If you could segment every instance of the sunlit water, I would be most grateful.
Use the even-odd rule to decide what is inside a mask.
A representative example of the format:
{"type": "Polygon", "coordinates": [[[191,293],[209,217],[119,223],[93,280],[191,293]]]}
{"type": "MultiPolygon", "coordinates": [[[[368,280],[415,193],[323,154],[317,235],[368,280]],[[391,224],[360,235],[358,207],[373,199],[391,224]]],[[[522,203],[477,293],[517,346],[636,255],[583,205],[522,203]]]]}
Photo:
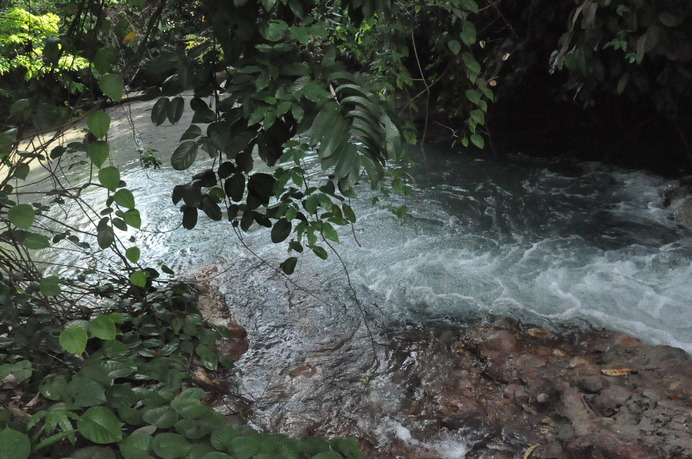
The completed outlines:
{"type": "MultiPolygon", "coordinates": [[[[370,340],[385,341],[406,328],[445,329],[496,315],[507,315],[554,329],[565,323],[613,328],[652,343],[670,344],[692,352],[692,234],[673,222],[660,193],[671,182],[648,173],[622,170],[595,163],[583,164],[530,160],[520,155],[498,160],[427,148],[425,156],[413,153],[420,165],[411,170],[413,197],[395,197],[374,207],[365,199],[354,203],[359,219],[354,227],[340,230],[342,242],[337,248],[350,276],[333,253],[326,262],[312,255],[301,256],[296,272],[289,280],[275,269],[288,256],[285,245],[271,245],[268,230],[255,230],[242,237],[252,253],[242,245],[228,222],[201,221],[193,232],[178,227],[181,216],[170,200],[172,185],[187,182],[189,175],[172,170],[165,159],[178,135],[148,140],[160,150],[165,164],[160,170],[142,170],[126,137],[118,157],[126,172],[123,178],[134,192],[146,226],[135,235],[147,261],[164,261],[179,273],[188,274],[211,264],[217,267],[217,280],[227,297],[234,317],[248,330],[253,347],[236,366],[242,396],[254,401],[252,422],[258,426],[294,434],[316,431],[375,436],[380,443],[395,438],[430,451],[431,457],[463,457],[468,440],[458,432],[431,433],[424,425],[411,425],[404,411],[417,394],[404,394],[406,370],[423,354],[398,360],[370,340]],[[409,206],[411,217],[400,221],[386,208],[389,204],[409,206]],[[369,332],[361,316],[368,316],[369,332]]],[[[74,262],[77,256],[51,252],[50,261],[74,262]]],[[[372,193],[362,185],[360,193],[369,198],[372,193]]],[[[74,226],[86,225],[86,221],[70,220],[74,226]]],[[[444,377],[444,369],[430,369],[444,377]]]]}

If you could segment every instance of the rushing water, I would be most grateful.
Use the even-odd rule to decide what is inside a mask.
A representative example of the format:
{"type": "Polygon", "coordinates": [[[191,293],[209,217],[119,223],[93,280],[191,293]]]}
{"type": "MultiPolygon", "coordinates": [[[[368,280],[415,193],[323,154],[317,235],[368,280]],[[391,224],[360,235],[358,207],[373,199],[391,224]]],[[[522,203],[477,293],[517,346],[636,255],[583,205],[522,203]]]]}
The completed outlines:
{"type": "MultiPolygon", "coordinates": [[[[468,439],[455,432],[422,433],[425,426],[406,425],[405,410],[417,394],[404,394],[406,369],[425,355],[415,353],[400,359],[374,343],[394,337],[405,328],[449,329],[494,315],[507,315],[553,329],[565,323],[613,328],[650,342],[669,344],[692,352],[692,234],[674,223],[668,210],[663,207],[661,192],[671,182],[644,172],[622,170],[599,164],[531,160],[519,154],[500,159],[427,148],[424,156],[414,153],[419,164],[410,171],[414,193],[410,198],[394,197],[386,203],[409,206],[411,217],[398,221],[385,206],[371,206],[366,198],[354,204],[359,218],[354,228],[341,229],[342,244],[336,247],[348,271],[348,277],[336,255],[325,262],[312,255],[301,256],[295,275],[289,280],[274,269],[287,256],[285,246],[270,244],[267,230],[254,230],[240,242],[228,224],[202,221],[193,232],[177,228],[181,217],[170,201],[170,189],[189,178],[165,165],[161,170],[141,170],[135,157],[122,154],[126,183],[134,191],[146,228],[136,236],[148,261],[163,260],[179,272],[189,273],[211,264],[216,267],[216,279],[231,305],[233,316],[248,330],[253,347],[236,366],[243,396],[254,401],[252,423],[292,434],[309,431],[371,434],[381,443],[392,437],[430,450],[436,457],[463,457],[468,439]]],[[[147,137],[151,147],[166,153],[178,135],[147,137]]],[[[363,186],[359,193],[368,198],[372,193],[363,186]]]]}

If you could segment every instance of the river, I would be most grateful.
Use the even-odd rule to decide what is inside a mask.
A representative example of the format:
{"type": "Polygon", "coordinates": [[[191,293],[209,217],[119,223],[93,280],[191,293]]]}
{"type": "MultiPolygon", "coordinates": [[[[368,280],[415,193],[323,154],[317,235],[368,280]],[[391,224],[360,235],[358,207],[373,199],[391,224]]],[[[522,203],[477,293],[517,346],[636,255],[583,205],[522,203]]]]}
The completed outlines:
{"type": "MultiPolygon", "coordinates": [[[[651,343],[670,344],[692,353],[692,232],[675,224],[660,192],[676,182],[644,172],[620,169],[597,163],[531,159],[516,151],[499,158],[429,145],[411,152],[418,165],[408,171],[414,192],[410,197],[394,196],[371,206],[372,192],[364,185],[358,186],[361,199],[353,204],[359,218],[354,227],[340,230],[341,243],[325,262],[310,254],[301,256],[295,273],[289,280],[275,269],[287,255],[285,245],[271,245],[267,229],[254,229],[240,241],[228,223],[203,220],[192,232],[179,227],[181,215],[169,200],[172,186],[188,181],[189,174],[173,171],[166,160],[184,127],[158,129],[148,124],[146,105],[136,105],[134,134],[124,120],[112,136],[114,159],[123,167],[125,180],[134,193],[145,225],[136,235],[145,259],[153,264],[161,259],[183,276],[212,264],[235,319],[248,330],[252,348],[236,365],[235,375],[242,396],[253,401],[253,425],[295,435],[316,429],[320,432],[371,432],[381,444],[390,438],[419,443],[439,457],[462,457],[470,440],[457,431],[417,439],[415,426],[406,425],[401,415],[404,397],[400,370],[410,364],[389,352],[381,343],[394,340],[408,329],[434,333],[506,315],[556,331],[567,325],[609,327],[651,343]],[[136,148],[155,148],[164,164],[160,169],[141,169],[136,148]],[[411,216],[399,220],[387,209],[388,205],[407,205],[411,216]]],[[[77,263],[70,251],[50,254],[52,262],[77,263]]],[[[191,174],[205,166],[193,166],[191,174]]]]}

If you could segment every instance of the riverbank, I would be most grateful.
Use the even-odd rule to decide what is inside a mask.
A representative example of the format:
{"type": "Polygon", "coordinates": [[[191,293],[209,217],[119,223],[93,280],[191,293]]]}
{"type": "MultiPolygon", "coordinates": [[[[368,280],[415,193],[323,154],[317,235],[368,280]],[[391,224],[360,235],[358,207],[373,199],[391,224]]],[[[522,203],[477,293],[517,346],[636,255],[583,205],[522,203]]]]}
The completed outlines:
{"type": "MultiPolygon", "coordinates": [[[[367,416],[363,408],[355,408],[351,423],[329,419],[277,419],[276,428],[284,434],[283,425],[304,426],[293,435],[356,436],[367,458],[458,458],[477,459],[525,457],[536,458],[683,458],[692,456],[690,429],[692,425],[692,360],[683,350],[663,345],[648,345],[630,336],[606,330],[552,332],[505,318],[492,323],[461,330],[441,330],[434,333],[418,329],[394,336],[379,336],[378,369],[366,379],[360,374],[351,377],[361,387],[358,396],[363,398],[355,406],[368,407],[368,400],[382,399],[385,386],[397,410],[381,414],[377,426],[359,422],[358,415],[367,416]],[[449,441],[427,441],[441,438],[441,431],[449,441]]],[[[324,373],[319,362],[308,357],[302,366],[293,369],[284,400],[254,399],[255,406],[299,404],[304,400],[291,400],[290,393],[301,393],[297,386],[309,386],[324,373]]],[[[228,319],[226,302],[213,283],[206,283],[202,289],[205,316],[228,319]]],[[[244,331],[239,331],[240,340],[232,343],[230,352],[245,351],[244,331]]],[[[242,374],[231,378],[231,392],[242,393],[242,374]]],[[[246,421],[253,423],[252,404],[246,411],[246,421]]],[[[331,386],[335,398],[341,397],[339,384],[331,386]]],[[[250,353],[258,337],[248,336],[250,353]]],[[[345,407],[354,405],[350,400],[342,400],[345,407]]],[[[277,418],[286,414],[277,409],[277,418]]]]}

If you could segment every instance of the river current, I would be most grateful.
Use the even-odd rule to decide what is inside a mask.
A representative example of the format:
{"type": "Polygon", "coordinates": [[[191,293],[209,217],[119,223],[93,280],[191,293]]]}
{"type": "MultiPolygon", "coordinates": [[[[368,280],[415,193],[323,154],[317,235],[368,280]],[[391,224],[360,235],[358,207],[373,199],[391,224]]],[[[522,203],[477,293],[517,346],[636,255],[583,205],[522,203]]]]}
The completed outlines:
{"type": "MultiPolygon", "coordinates": [[[[136,235],[146,261],[162,261],[186,276],[211,265],[235,319],[248,330],[252,348],[235,367],[241,395],[253,401],[253,424],[291,434],[309,431],[313,422],[321,426],[320,432],[370,432],[382,441],[388,437],[422,444],[438,457],[463,457],[468,439],[457,432],[441,432],[438,437],[419,439],[398,413],[402,410],[401,383],[395,370],[406,367],[406,361],[396,360],[379,344],[407,329],[442,330],[505,315],[555,330],[567,325],[613,328],[651,343],[670,344],[692,353],[692,232],[675,224],[660,192],[676,182],[644,172],[620,169],[597,163],[531,159],[518,153],[498,158],[429,146],[411,153],[417,164],[407,172],[414,192],[411,197],[393,196],[370,205],[373,194],[363,183],[358,190],[363,199],[352,202],[359,219],[353,228],[340,229],[341,243],[325,262],[310,254],[301,255],[295,274],[289,279],[277,272],[278,264],[289,255],[284,244],[271,245],[267,229],[255,229],[239,240],[228,222],[211,222],[202,217],[193,232],[179,228],[181,215],[169,200],[172,186],[188,181],[191,174],[173,171],[167,159],[182,129],[155,130],[143,115],[134,134],[126,128],[111,140],[122,149],[113,155],[125,171],[123,178],[135,195],[145,226],[136,235]],[[132,147],[155,148],[165,164],[159,169],[142,169],[132,147]],[[389,205],[407,205],[410,216],[399,220],[388,210],[389,205]]],[[[72,263],[71,252],[62,252],[53,261],[72,263]]],[[[192,173],[205,167],[195,164],[192,173]]]]}

